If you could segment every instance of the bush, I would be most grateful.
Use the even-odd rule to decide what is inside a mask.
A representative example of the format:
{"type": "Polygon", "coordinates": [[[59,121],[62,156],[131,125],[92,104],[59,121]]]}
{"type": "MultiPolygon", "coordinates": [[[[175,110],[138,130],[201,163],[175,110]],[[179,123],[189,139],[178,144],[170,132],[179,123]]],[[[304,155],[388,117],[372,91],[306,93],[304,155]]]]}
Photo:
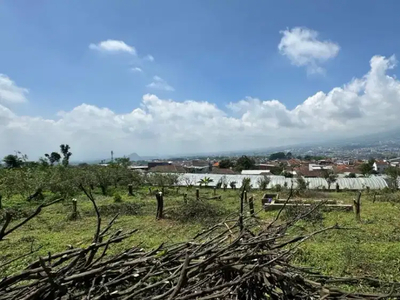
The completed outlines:
{"type": "MultiPolygon", "coordinates": [[[[309,206],[295,205],[297,206],[287,206],[283,212],[282,215],[282,219],[287,220],[292,220],[301,215],[306,213],[313,208],[309,206]]],[[[305,221],[313,224],[322,223],[323,219],[323,213],[321,212],[321,208],[317,208],[319,209],[316,209],[305,217],[301,219],[305,221]]]]}
{"type": "MultiPolygon", "coordinates": [[[[142,208],[144,204],[134,203],[115,203],[111,204],[101,205],[98,208],[101,216],[109,216],[114,217],[117,213],[121,215],[138,215],[142,213],[142,208]]],[[[91,216],[95,215],[95,211],[92,209],[93,210],[85,211],[84,214],[90,216],[91,216]]]]}
{"type": "Polygon", "coordinates": [[[282,186],[280,184],[276,184],[273,188],[273,190],[277,192],[281,192],[282,190],[282,186]]]}
{"type": "Polygon", "coordinates": [[[115,202],[122,202],[122,198],[120,194],[116,192],[113,197],[115,202]]]}
{"type": "Polygon", "coordinates": [[[223,208],[218,205],[211,202],[205,201],[198,201],[192,200],[175,207],[171,208],[167,214],[173,219],[183,223],[190,222],[214,223],[218,221],[221,217],[226,215],[227,211],[223,208]]]}
{"type": "Polygon", "coordinates": [[[268,185],[270,182],[270,177],[266,175],[265,175],[262,177],[258,178],[258,181],[257,182],[260,190],[266,190],[268,185]]]}

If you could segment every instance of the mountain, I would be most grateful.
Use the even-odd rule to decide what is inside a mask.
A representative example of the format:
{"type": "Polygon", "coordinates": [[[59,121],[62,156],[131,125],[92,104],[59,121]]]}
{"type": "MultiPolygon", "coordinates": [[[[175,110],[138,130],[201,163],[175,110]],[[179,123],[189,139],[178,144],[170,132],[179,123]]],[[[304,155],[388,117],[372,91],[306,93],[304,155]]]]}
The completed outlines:
{"type": "Polygon", "coordinates": [[[130,153],[132,154],[128,155],[128,158],[132,161],[139,161],[144,159],[141,157],[136,153],[130,153]]]}

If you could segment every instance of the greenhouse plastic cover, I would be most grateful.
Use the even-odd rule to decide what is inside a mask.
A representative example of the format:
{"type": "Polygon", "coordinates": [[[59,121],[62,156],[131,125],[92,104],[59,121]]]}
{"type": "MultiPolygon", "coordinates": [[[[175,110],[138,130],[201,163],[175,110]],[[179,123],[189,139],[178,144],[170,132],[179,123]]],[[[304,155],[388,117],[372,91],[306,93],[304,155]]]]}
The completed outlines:
{"type": "MultiPolygon", "coordinates": [[[[227,183],[230,189],[229,183],[236,182],[236,188],[240,187],[244,178],[250,178],[252,187],[255,188],[259,188],[259,180],[264,178],[264,175],[231,175],[209,174],[203,173],[199,174],[189,173],[182,173],[184,174],[179,174],[178,185],[183,186],[191,185],[198,186],[200,185],[199,181],[206,177],[208,177],[213,180],[207,185],[212,187],[217,185],[220,180],[227,183]]],[[[365,178],[338,178],[335,182],[330,185],[330,189],[336,189],[336,183],[338,184],[340,189],[347,189],[354,190],[365,189],[368,187],[371,189],[382,189],[388,186],[383,176],[372,176],[365,178]]],[[[285,186],[289,189],[293,183],[293,188],[297,188],[297,178],[286,178],[283,176],[267,175],[270,180],[270,182],[267,187],[269,190],[277,185],[285,186]]],[[[308,184],[308,189],[328,189],[328,182],[323,178],[303,178],[308,184]]]]}

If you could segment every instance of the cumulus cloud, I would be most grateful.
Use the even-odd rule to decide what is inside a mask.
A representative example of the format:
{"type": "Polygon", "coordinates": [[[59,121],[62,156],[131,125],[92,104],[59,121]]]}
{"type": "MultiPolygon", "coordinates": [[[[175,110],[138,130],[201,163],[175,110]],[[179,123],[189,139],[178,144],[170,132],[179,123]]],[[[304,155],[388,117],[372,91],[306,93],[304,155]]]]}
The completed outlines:
{"type": "Polygon", "coordinates": [[[167,91],[172,91],[176,90],[165,81],[165,80],[158,76],[154,76],[153,78],[153,82],[152,82],[146,86],[149,88],[150,88],[167,91]]]}
{"type": "Polygon", "coordinates": [[[5,75],[0,73],[0,104],[3,103],[22,103],[27,101],[26,95],[28,94],[28,90],[24,88],[17,86],[15,82],[5,75]]]}
{"type": "Polygon", "coordinates": [[[134,47],[132,46],[127,45],[124,41],[114,40],[109,39],[109,40],[102,41],[96,44],[93,43],[89,45],[90,49],[99,51],[103,52],[114,53],[124,53],[122,52],[128,53],[134,55],[136,55],[136,51],[134,47]]]}
{"type": "Polygon", "coordinates": [[[61,143],[71,144],[74,159],[94,159],[107,157],[111,149],[118,157],[135,151],[140,155],[196,153],[229,150],[240,150],[283,145],[291,145],[299,142],[322,141],[328,138],[342,138],[400,128],[398,113],[400,109],[400,81],[388,73],[397,63],[395,57],[373,56],[370,61],[370,71],[362,77],[354,79],[349,83],[326,92],[319,91],[306,99],[295,108],[289,110],[280,100],[263,100],[250,97],[231,103],[226,107],[219,107],[211,102],[189,100],[181,102],[170,99],[163,99],[153,94],[144,95],[139,106],[126,113],[117,113],[107,108],[88,104],[82,104],[69,111],[59,113],[58,118],[50,119],[17,115],[4,105],[0,105],[0,157],[17,150],[27,154],[33,159],[58,148],[61,143]]]}
{"type": "Polygon", "coordinates": [[[149,54],[145,56],[144,59],[145,60],[152,62],[155,60],[153,56],[149,54]]]}
{"type": "Polygon", "coordinates": [[[319,65],[337,56],[340,49],[339,45],[333,42],[325,40],[318,40],[318,32],[307,28],[295,27],[295,28],[286,30],[279,32],[283,35],[278,47],[281,54],[289,58],[292,64],[298,66],[306,66],[308,73],[323,73],[324,69],[319,65]]]}
{"type": "Polygon", "coordinates": [[[130,71],[135,72],[139,72],[140,73],[144,71],[140,68],[138,67],[134,67],[130,69],[132,70],[130,71]]]}

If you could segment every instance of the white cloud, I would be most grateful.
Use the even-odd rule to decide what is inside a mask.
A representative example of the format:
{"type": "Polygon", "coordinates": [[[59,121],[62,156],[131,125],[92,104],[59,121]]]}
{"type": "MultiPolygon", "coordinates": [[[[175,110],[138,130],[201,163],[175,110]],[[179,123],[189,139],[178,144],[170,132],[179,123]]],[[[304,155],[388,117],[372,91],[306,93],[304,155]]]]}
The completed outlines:
{"type": "Polygon", "coordinates": [[[337,56],[340,49],[339,45],[330,41],[322,41],[318,39],[318,32],[310,29],[300,27],[296,27],[290,30],[289,29],[279,32],[283,35],[278,47],[281,54],[289,58],[292,64],[298,66],[306,66],[309,73],[323,73],[324,69],[319,65],[337,56]]]}
{"type": "Polygon", "coordinates": [[[155,60],[153,56],[149,54],[145,56],[144,59],[145,60],[147,60],[153,62],[155,60]]]}
{"type": "Polygon", "coordinates": [[[104,52],[113,53],[118,53],[125,52],[134,55],[136,55],[136,51],[134,47],[132,46],[127,45],[124,41],[114,40],[109,40],[111,39],[108,40],[99,42],[98,44],[90,44],[89,47],[90,49],[104,52]]]}
{"type": "Polygon", "coordinates": [[[205,101],[197,101],[189,100],[181,102],[170,99],[162,99],[152,94],[144,95],[140,105],[129,112],[121,114],[108,109],[86,104],[79,105],[70,111],[60,112],[57,119],[49,119],[17,115],[8,108],[0,106],[0,157],[17,150],[27,154],[34,159],[50,151],[56,150],[61,143],[71,144],[74,159],[107,158],[111,149],[118,156],[136,152],[141,155],[193,153],[229,150],[239,150],[293,144],[298,142],[323,141],[329,138],[342,138],[400,128],[400,120],[397,115],[400,110],[400,81],[387,73],[396,66],[396,59],[392,57],[373,56],[370,61],[370,69],[368,73],[328,92],[319,91],[293,109],[289,109],[279,100],[263,100],[249,97],[229,104],[227,109],[205,101]]]}
{"type": "Polygon", "coordinates": [[[173,91],[176,90],[165,81],[165,80],[158,76],[154,76],[153,78],[153,82],[152,82],[146,86],[149,88],[151,88],[161,90],[169,91],[173,91]]]}
{"type": "Polygon", "coordinates": [[[142,72],[144,71],[140,68],[138,67],[135,67],[131,68],[131,71],[136,72],[142,72]]]}
{"type": "Polygon", "coordinates": [[[27,89],[23,88],[17,86],[15,82],[5,75],[0,73],[0,104],[3,103],[22,103],[27,101],[26,96],[27,95],[29,91],[27,89]]]}

